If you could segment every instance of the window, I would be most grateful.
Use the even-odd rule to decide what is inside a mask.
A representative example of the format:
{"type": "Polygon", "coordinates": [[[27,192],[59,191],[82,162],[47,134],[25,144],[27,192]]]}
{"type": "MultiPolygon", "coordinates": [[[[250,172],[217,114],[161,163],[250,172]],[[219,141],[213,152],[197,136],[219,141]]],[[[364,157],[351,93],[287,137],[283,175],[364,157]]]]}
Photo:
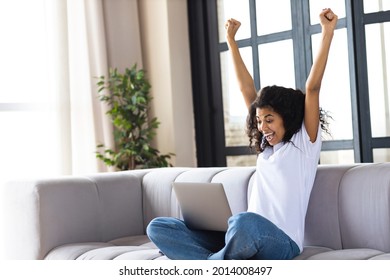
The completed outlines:
{"type": "Polygon", "coordinates": [[[389,150],[390,145],[389,106],[389,90],[388,86],[390,74],[388,74],[389,56],[389,48],[390,4],[390,0],[381,0],[369,1],[365,0],[363,1],[351,1],[353,26],[355,30],[353,39],[356,59],[355,64],[357,103],[356,109],[359,113],[358,120],[359,136],[360,159],[364,162],[377,162],[390,161],[389,150]]]}
{"type": "Polygon", "coordinates": [[[47,78],[50,74],[47,70],[47,46],[45,28],[44,1],[23,1],[24,8],[21,10],[19,1],[10,1],[5,8],[0,9],[0,27],[3,40],[0,49],[0,76],[2,80],[2,89],[0,93],[0,126],[3,132],[0,138],[0,144],[2,148],[2,159],[0,165],[0,169],[4,171],[1,179],[17,178],[23,175],[32,176],[43,172],[56,173],[56,166],[53,152],[56,148],[52,133],[56,128],[48,106],[49,94],[47,78]]]}
{"type": "MultiPolygon", "coordinates": [[[[224,36],[224,24],[227,18],[233,17],[241,21],[242,25],[236,37],[243,58],[254,79],[257,90],[263,86],[273,84],[304,89],[306,79],[319,43],[321,29],[319,23],[318,15],[322,8],[321,3],[315,0],[293,1],[288,0],[278,1],[254,0],[237,1],[231,0],[216,0],[201,4],[195,4],[196,0],[188,0],[189,11],[195,111],[198,152],[198,162],[199,166],[254,165],[255,158],[248,148],[248,140],[245,133],[246,108],[237,87],[224,36]],[[204,126],[205,118],[209,118],[210,127],[204,126]],[[199,48],[204,52],[199,57],[199,48]],[[199,76],[199,71],[206,74],[199,76]]],[[[390,160],[388,152],[390,146],[389,85],[389,37],[390,23],[389,0],[371,0],[347,1],[333,0],[326,3],[340,16],[335,34],[321,91],[321,106],[332,115],[331,127],[331,137],[325,135],[321,157],[321,163],[341,163],[366,162],[390,160]]]]}

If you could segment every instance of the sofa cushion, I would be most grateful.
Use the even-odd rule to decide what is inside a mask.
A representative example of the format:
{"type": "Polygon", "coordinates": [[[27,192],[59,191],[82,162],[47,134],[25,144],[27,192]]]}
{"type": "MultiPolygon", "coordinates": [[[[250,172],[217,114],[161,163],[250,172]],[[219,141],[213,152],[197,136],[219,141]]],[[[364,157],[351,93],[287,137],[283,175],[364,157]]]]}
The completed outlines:
{"type": "Polygon", "coordinates": [[[348,165],[344,166],[334,165],[320,165],[318,168],[315,180],[311,194],[308,207],[305,224],[305,237],[304,246],[316,246],[325,247],[333,249],[342,249],[339,214],[339,193],[340,183],[345,173],[354,166],[348,165]]]}
{"type": "Polygon", "coordinates": [[[294,258],[296,260],[304,260],[308,259],[314,255],[319,254],[325,252],[331,251],[332,249],[324,247],[316,246],[306,246],[308,247],[304,247],[303,251],[301,254],[294,258]]]}
{"type": "MultiPolygon", "coordinates": [[[[50,260],[167,260],[168,258],[160,252],[158,248],[149,240],[147,236],[142,235],[140,236],[131,236],[122,238],[108,242],[97,242],[75,243],[61,246],[54,249],[47,255],[45,259],[50,260]]],[[[369,259],[374,260],[390,260],[390,255],[378,250],[368,249],[356,249],[334,250],[325,247],[311,246],[307,246],[300,255],[295,258],[295,260],[365,260],[369,259]]]]}
{"type": "Polygon", "coordinates": [[[142,184],[143,198],[143,214],[144,230],[152,219],[159,216],[166,216],[179,217],[180,213],[178,204],[172,190],[172,182],[182,173],[189,168],[163,168],[151,170],[143,178],[142,184]]]}
{"type": "Polygon", "coordinates": [[[358,166],[347,171],[343,178],[340,186],[339,199],[339,205],[340,227],[343,249],[364,248],[370,248],[386,252],[390,252],[390,221],[389,217],[390,209],[390,180],[389,163],[381,164],[370,164],[358,166]]]}
{"type": "Polygon", "coordinates": [[[366,260],[371,259],[375,257],[380,256],[384,254],[384,252],[372,249],[369,249],[364,248],[360,249],[353,249],[333,250],[313,255],[307,259],[311,260],[366,260]]]}
{"type": "Polygon", "coordinates": [[[142,235],[140,236],[131,236],[118,239],[107,242],[91,242],[67,244],[54,249],[44,258],[48,260],[112,260],[116,259],[125,260],[142,260],[163,259],[167,258],[161,254],[158,248],[152,243],[150,241],[147,236],[142,235]]]}

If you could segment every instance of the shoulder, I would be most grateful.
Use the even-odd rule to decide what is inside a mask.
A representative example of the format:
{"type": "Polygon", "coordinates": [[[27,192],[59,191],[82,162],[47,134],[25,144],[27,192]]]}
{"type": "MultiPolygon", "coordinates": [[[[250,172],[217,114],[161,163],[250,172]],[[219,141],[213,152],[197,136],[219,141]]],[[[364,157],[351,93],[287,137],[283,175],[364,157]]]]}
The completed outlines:
{"type": "Polygon", "coordinates": [[[318,128],[317,137],[315,142],[310,142],[310,137],[306,129],[304,122],[302,122],[302,125],[300,130],[296,133],[295,133],[291,139],[291,142],[296,146],[307,154],[311,154],[320,151],[322,142],[321,137],[321,128],[319,124],[318,128]]]}

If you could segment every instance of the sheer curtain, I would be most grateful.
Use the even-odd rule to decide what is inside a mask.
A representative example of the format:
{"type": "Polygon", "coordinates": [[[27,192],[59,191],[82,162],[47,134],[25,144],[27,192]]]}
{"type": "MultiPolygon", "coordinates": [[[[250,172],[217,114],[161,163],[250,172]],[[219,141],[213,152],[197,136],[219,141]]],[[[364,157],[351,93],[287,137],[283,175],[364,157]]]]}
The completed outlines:
{"type": "Polygon", "coordinates": [[[109,146],[113,147],[112,127],[104,112],[108,109],[97,98],[96,76],[107,75],[108,71],[102,0],[70,0],[66,1],[60,0],[46,0],[48,36],[48,43],[52,51],[49,68],[53,79],[48,80],[53,97],[51,104],[58,125],[53,128],[58,139],[57,148],[61,173],[68,174],[79,174],[107,170],[105,166],[96,159],[94,152],[97,144],[104,143],[109,146]]]}
{"type": "Polygon", "coordinates": [[[96,76],[107,75],[108,69],[102,0],[14,0],[0,2],[0,33],[2,37],[0,48],[0,82],[2,86],[0,90],[0,145],[1,149],[0,172],[0,185],[9,180],[36,177],[95,173],[108,169],[95,158],[96,145],[102,143],[109,147],[113,147],[112,126],[105,114],[107,109],[97,98],[96,76]]]}

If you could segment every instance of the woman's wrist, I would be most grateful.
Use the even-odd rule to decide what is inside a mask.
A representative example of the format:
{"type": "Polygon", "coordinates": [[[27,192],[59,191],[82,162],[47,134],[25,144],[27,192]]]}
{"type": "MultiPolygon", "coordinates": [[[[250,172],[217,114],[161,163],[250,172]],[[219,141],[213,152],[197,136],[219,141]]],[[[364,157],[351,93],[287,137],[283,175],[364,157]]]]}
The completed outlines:
{"type": "Polygon", "coordinates": [[[325,30],[325,28],[322,32],[322,39],[325,40],[332,40],[334,35],[334,30],[325,30]]]}
{"type": "Polygon", "coordinates": [[[229,48],[233,47],[237,47],[237,43],[234,38],[228,37],[226,37],[226,40],[228,41],[226,41],[229,48]]]}

